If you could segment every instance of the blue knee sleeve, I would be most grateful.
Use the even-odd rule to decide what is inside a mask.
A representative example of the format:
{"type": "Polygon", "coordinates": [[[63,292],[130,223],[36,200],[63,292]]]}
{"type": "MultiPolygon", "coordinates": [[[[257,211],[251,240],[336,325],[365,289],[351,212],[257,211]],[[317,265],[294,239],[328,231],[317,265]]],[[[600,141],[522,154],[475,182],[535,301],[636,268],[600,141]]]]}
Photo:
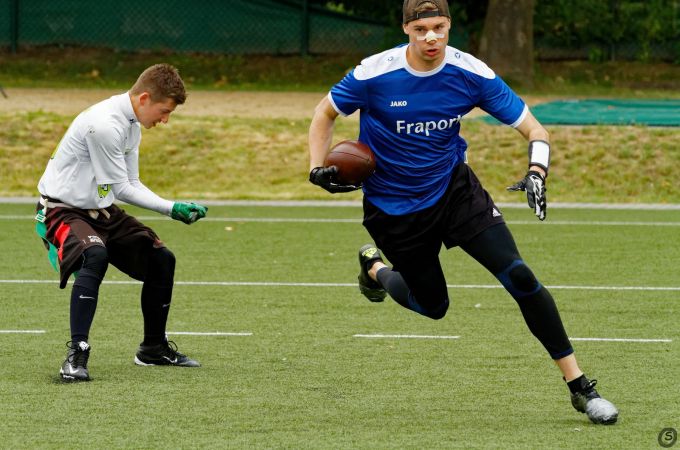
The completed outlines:
{"type": "Polygon", "coordinates": [[[438,320],[444,317],[448,309],[449,305],[449,299],[447,298],[442,302],[438,304],[432,308],[427,308],[418,303],[413,295],[409,292],[408,301],[408,308],[417,313],[430,318],[438,320]]]}
{"type": "Polygon", "coordinates": [[[520,259],[513,261],[506,269],[499,273],[495,274],[496,277],[510,294],[516,299],[526,297],[535,294],[541,290],[542,286],[537,280],[527,265],[520,259]]]}

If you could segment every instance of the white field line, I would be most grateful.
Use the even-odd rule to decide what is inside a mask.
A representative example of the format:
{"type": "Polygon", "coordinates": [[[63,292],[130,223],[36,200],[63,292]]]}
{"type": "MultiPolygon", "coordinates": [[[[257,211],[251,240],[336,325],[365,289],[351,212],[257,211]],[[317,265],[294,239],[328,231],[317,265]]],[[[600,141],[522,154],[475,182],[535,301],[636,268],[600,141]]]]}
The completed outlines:
{"type": "MultiPolygon", "coordinates": [[[[663,227],[680,227],[680,222],[662,222],[656,221],[652,222],[638,221],[590,221],[568,220],[550,220],[543,222],[536,220],[509,220],[505,222],[510,225],[539,225],[544,226],[548,225],[565,226],[640,226],[663,227]]],[[[345,223],[360,224],[363,220],[359,218],[288,218],[266,217],[208,217],[200,220],[203,222],[244,223],[345,223]]],[[[34,216],[30,215],[0,215],[0,220],[34,220],[34,216]]],[[[138,219],[144,222],[169,221],[172,219],[166,217],[160,216],[137,216],[138,219]]]]}
{"type": "MultiPolygon", "coordinates": [[[[347,287],[356,288],[357,283],[325,283],[303,282],[249,282],[227,281],[176,281],[175,286],[242,286],[265,287],[347,287]]],[[[569,285],[549,285],[545,288],[557,290],[596,290],[619,291],[680,291],[680,287],[672,286],[591,286],[569,285]]],[[[0,284],[48,284],[57,283],[57,280],[6,279],[0,279],[0,284]]],[[[448,284],[447,287],[454,289],[505,289],[500,285],[494,285],[448,284]]],[[[115,285],[138,285],[142,283],[134,280],[118,281],[110,281],[104,280],[102,284],[115,285]]]]}
{"type": "Polygon", "coordinates": [[[382,338],[403,339],[445,339],[452,340],[459,339],[461,336],[431,335],[412,335],[390,334],[356,334],[352,337],[361,338],[378,339],[382,338]]]}
{"type": "Polygon", "coordinates": [[[0,334],[43,334],[47,331],[43,330],[0,330],[0,334]]]}
{"type": "Polygon", "coordinates": [[[642,338],[638,339],[628,338],[606,338],[586,337],[582,338],[572,337],[568,337],[572,341],[588,341],[615,342],[619,342],[642,343],[671,343],[673,339],[646,339],[642,338]]]}
{"type": "MultiPolygon", "coordinates": [[[[451,340],[456,340],[461,338],[461,336],[443,335],[421,335],[399,334],[355,334],[351,337],[359,338],[378,339],[428,339],[451,340]]],[[[632,343],[673,343],[672,339],[656,339],[634,338],[604,338],[588,337],[582,338],[570,337],[570,341],[603,342],[632,343]]],[[[181,331],[168,331],[167,335],[206,336],[248,337],[253,336],[253,332],[203,332],[181,331]]],[[[45,334],[47,330],[0,330],[0,334],[45,334]]]]}
{"type": "MultiPolygon", "coordinates": [[[[243,206],[266,207],[361,207],[361,201],[356,200],[207,200],[193,199],[201,204],[219,206],[243,206]]],[[[680,210],[680,204],[650,203],[588,203],[566,202],[551,202],[548,206],[552,209],[558,209],[633,210],[680,210]]],[[[29,204],[33,205],[37,203],[38,197],[0,197],[0,204],[29,204]]],[[[524,209],[528,207],[524,202],[498,202],[495,204],[501,208],[514,209],[524,209]]],[[[125,205],[122,201],[120,204],[125,205]]]]}
{"type": "MultiPolygon", "coordinates": [[[[377,339],[381,338],[392,339],[460,339],[460,336],[436,335],[412,335],[390,334],[356,334],[352,337],[361,338],[372,338],[377,339]]],[[[569,339],[573,341],[608,342],[639,343],[671,343],[673,339],[652,339],[612,338],[598,338],[594,337],[578,338],[574,338],[570,337],[569,339]]]]}
{"type": "Polygon", "coordinates": [[[167,331],[166,334],[171,335],[178,335],[199,336],[253,336],[253,332],[203,332],[181,331],[167,331]]]}

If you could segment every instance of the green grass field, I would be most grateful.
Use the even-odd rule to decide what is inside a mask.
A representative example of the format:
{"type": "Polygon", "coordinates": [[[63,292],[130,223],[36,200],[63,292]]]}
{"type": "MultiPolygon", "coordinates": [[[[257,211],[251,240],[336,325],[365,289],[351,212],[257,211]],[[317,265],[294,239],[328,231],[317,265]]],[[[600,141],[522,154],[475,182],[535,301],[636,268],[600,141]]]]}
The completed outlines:
{"type": "Polygon", "coordinates": [[[371,305],[356,289],[356,250],[370,238],[360,224],[359,207],[211,206],[208,219],[191,227],[130,207],[159,233],[178,258],[175,293],[168,328],[170,332],[215,332],[248,334],[227,336],[170,335],[182,351],[202,362],[202,369],[135,367],[132,357],[141,338],[140,286],[121,274],[110,267],[91,334],[90,383],[61,384],[57,376],[68,338],[68,290],[60,291],[39,240],[33,234],[32,205],[0,204],[2,330],[45,330],[41,333],[0,333],[2,364],[0,368],[0,448],[466,448],[550,448],[655,449],[659,432],[666,427],[680,428],[679,351],[680,284],[676,275],[680,254],[680,211],[646,211],[551,209],[546,223],[537,222],[528,208],[503,210],[524,257],[542,282],[553,292],[571,338],[663,339],[671,342],[603,341],[573,341],[581,365],[588,375],[599,380],[599,392],[616,403],[621,412],[618,425],[595,426],[570,406],[567,389],[546,353],[527,330],[513,299],[497,286],[496,280],[458,249],[440,254],[450,287],[452,306],[444,320],[432,322],[389,302],[371,305]],[[359,338],[357,334],[455,336],[459,339],[359,338]]]}

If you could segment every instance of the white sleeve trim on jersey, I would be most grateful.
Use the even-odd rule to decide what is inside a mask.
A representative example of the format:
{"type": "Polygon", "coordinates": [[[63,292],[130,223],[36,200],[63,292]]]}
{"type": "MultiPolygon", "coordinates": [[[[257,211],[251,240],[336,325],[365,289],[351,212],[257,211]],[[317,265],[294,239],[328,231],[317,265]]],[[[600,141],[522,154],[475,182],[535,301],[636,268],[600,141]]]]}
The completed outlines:
{"type": "Polygon", "coordinates": [[[332,93],[330,91],[327,96],[332,106],[338,114],[344,117],[345,117],[349,116],[340,109],[338,107],[334,101],[332,97],[332,93]]]}
{"type": "Polygon", "coordinates": [[[516,128],[523,122],[527,115],[529,110],[528,106],[525,104],[522,112],[517,120],[511,124],[509,126],[513,128],[516,128]]]}
{"type": "Polygon", "coordinates": [[[482,61],[470,54],[449,46],[446,49],[446,62],[467,71],[488,79],[494,79],[496,76],[495,72],[482,61]]]}
{"type": "Polygon", "coordinates": [[[354,76],[357,80],[362,81],[382,75],[400,69],[407,67],[406,60],[406,46],[399,46],[371,56],[362,60],[360,65],[356,66],[354,70],[354,76]]]}
{"type": "Polygon", "coordinates": [[[143,185],[138,179],[133,182],[126,181],[126,182],[111,184],[111,188],[115,198],[129,204],[158,212],[165,215],[170,215],[174,202],[162,198],[143,185]]]}

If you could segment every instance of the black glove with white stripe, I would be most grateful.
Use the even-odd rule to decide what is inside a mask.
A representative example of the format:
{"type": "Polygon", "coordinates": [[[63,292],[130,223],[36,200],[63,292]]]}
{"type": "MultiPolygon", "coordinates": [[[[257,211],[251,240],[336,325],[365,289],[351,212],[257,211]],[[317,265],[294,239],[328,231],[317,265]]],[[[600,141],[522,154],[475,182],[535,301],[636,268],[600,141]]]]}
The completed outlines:
{"type": "Polygon", "coordinates": [[[527,199],[529,207],[534,209],[535,214],[541,221],[545,220],[547,207],[546,196],[545,177],[540,173],[536,171],[530,170],[522,180],[507,188],[508,191],[526,191],[527,199]]]}
{"type": "Polygon", "coordinates": [[[337,183],[336,178],[338,170],[336,166],[331,166],[329,167],[316,167],[312,169],[309,175],[309,181],[314,184],[319,186],[331,193],[343,193],[361,189],[362,185],[361,184],[357,185],[337,183]]]}

